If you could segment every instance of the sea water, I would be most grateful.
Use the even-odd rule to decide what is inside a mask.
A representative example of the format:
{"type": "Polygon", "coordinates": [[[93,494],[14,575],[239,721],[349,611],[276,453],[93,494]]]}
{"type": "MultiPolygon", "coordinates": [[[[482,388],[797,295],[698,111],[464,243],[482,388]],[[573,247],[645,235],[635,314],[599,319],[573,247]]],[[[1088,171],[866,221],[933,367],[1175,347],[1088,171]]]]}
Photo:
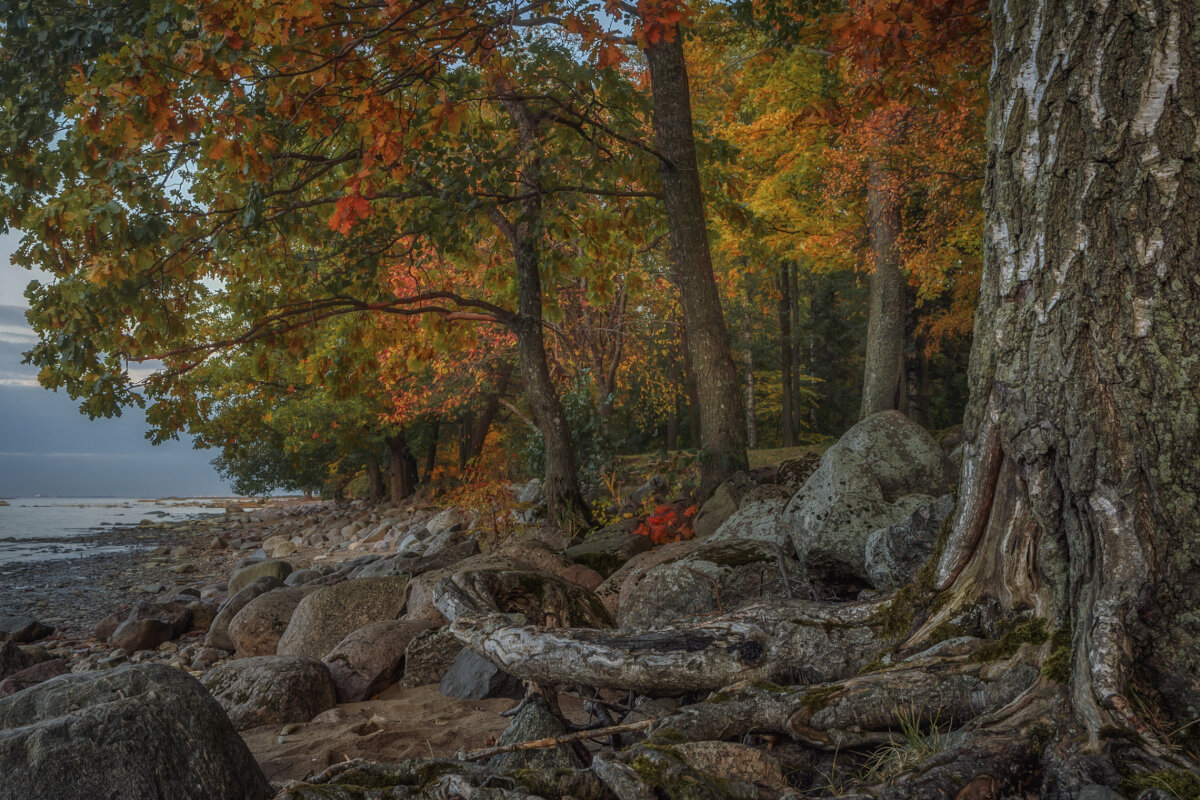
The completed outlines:
{"type": "Polygon", "coordinates": [[[204,498],[151,500],[128,498],[36,498],[6,498],[7,506],[0,505],[0,564],[72,557],[123,550],[129,545],[104,543],[103,528],[115,525],[135,525],[145,519],[153,522],[174,521],[224,513],[225,500],[204,498]]]}

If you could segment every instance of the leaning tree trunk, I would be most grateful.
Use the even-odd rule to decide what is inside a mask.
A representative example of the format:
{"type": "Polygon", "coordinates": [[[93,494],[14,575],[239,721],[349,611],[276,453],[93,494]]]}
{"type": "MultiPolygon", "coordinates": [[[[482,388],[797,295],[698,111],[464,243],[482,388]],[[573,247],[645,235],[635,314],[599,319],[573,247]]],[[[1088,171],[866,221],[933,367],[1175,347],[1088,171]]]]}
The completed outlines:
{"type": "Polygon", "coordinates": [[[655,141],[660,157],[660,173],[668,226],[673,273],[680,290],[685,342],[696,381],[699,404],[701,449],[701,496],[705,495],[732,473],[747,468],[745,429],[739,384],[711,259],[693,132],[688,79],[681,32],[677,28],[646,49],[651,82],[655,141]]]}
{"type": "MultiPolygon", "coordinates": [[[[1134,682],[1157,689],[1159,711],[1181,724],[1200,717],[1200,306],[1200,162],[1196,158],[1200,132],[1200,1],[1148,0],[1135,4],[1032,0],[992,2],[996,57],[991,82],[984,272],[970,367],[971,398],[966,417],[966,450],[955,522],[936,574],[937,587],[961,598],[986,594],[1011,607],[1025,606],[1054,619],[1071,633],[1070,706],[1094,745],[1108,730],[1123,729],[1149,740],[1129,697],[1134,682]]],[[[1142,691],[1141,701],[1155,705],[1154,694],[1142,691]]]]}
{"type": "Polygon", "coordinates": [[[519,367],[533,418],[543,438],[545,457],[544,487],[550,519],[568,530],[590,527],[594,520],[579,488],[575,451],[566,417],[549,369],[544,337],[542,287],[536,237],[540,229],[542,206],[538,122],[527,106],[518,99],[504,77],[495,76],[495,88],[519,135],[519,148],[523,158],[517,175],[525,189],[518,220],[511,220],[498,208],[491,209],[491,217],[512,247],[518,290],[517,314],[507,321],[516,335],[519,367]]]}
{"type": "Polygon", "coordinates": [[[878,412],[899,409],[904,392],[903,342],[904,338],[904,278],[901,270],[897,242],[900,226],[900,208],[896,190],[889,179],[889,173],[879,162],[871,164],[868,182],[868,236],[873,265],[870,281],[868,328],[865,352],[864,381],[860,417],[864,418],[878,412]]]}

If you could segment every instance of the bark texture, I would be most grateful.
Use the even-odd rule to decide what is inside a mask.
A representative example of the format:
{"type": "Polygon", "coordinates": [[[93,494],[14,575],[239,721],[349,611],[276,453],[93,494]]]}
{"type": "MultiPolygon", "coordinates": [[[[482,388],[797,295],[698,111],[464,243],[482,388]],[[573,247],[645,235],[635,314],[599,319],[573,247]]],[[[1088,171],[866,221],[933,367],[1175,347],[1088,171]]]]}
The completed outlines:
{"type": "Polygon", "coordinates": [[[884,411],[900,409],[905,390],[903,354],[905,310],[904,276],[901,271],[897,241],[900,230],[900,214],[899,199],[884,166],[875,162],[871,165],[868,183],[868,240],[874,263],[870,283],[868,328],[865,352],[864,382],[860,419],[884,411]]]}
{"type": "Polygon", "coordinates": [[[701,445],[701,495],[705,494],[731,474],[747,468],[745,429],[739,382],[711,261],[692,124],[689,86],[681,32],[677,29],[646,49],[652,89],[654,139],[659,152],[663,200],[667,216],[673,273],[681,294],[685,344],[697,386],[701,445]]]}
{"type": "Polygon", "coordinates": [[[792,316],[793,301],[792,296],[792,283],[787,262],[780,262],[777,281],[780,294],[778,309],[782,394],[781,428],[782,444],[785,448],[796,446],[795,401],[793,389],[793,349],[792,316]]]}
{"type": "Polygon", "coordinates": [[[1094,743],[1113,724],[1146,734],[1129,701],[1131,683],[1155,688],[1161,711],[1183,724],[1200,716],[1200,434],[1200,161],[1200,86],[1199,3],[1156,0],[1135,3],[1027,0],[996,0],[991,8],[996,44],[991,84],[984,273],[970,368],[971,398],[965,421],[966,447],[955,528],[938,566],[936,584],[955,593],[992,594],[1008,607],[1030,606],[1072,631],[1071,705],[1094,743]]]}

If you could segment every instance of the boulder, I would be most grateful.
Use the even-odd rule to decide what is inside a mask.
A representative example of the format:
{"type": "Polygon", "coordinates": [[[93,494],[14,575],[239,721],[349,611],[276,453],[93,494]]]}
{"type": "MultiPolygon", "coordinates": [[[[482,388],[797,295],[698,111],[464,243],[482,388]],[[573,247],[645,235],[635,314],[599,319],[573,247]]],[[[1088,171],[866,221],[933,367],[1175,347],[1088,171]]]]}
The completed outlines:
{"type": "Polygon", "coordinates": [[[474,523],[473,515],[464,510],[453,507],[443,510],[428,521],[424,526],[432,538],[448,532],[454,532],[467,529],[474,523]]]}
{"type": "Polygon", "coordinates": [[[780,524],[784,509],[790,497],[786,490],[773,486],[762,486],[751,490],[744,496],[738,509],[709,537],[709,541],[735,540],[740,541],[758,541],[781,547],[790,547],[790,536],[788,530],[780,524]]]}
{"type": "Polygon", "coordinates": [[[435,608],[448,620],[452,621],[463,614],[493,611],[523,614],[531,624],[555,627],[576,627],[603,628],[612,626],[611,616],[593,592],[555,575],[531,571],[496,568],[469,568],[450,574],[433,586],[432,601],[435,608]]]}
{"type": "Polygon", "coordinates": [[[271,655],[234,660],[214,668],[204,675],[201,681],[224,710],[235,728],[241,730],[269,724],[304,723],[336,704],[335,690],[328,668],[321,662],[304,656],[271,655]]]}
{"type": "Polygon", "coordinates": [[[93,636],[101,642],[108,642],[116,628],[128,617],[128,613],[119,611],[110,614],[105,617],[94,626],[93,632],[93,636]]]}
{"type": "Polygon", "coordinates": [[[395,620],[383,620],[369,623],[348,635],[323,658],[333,679],[338,701],[343,703],[364,701],[395,683],[403,672],[406,649],[416,636],[430,628],[429,622],[395,620]]]}
{"type": "Polygon", "coordinates": [[[635,556],[652,548],[654,544],[649,537],[634,533],[640,520],[630,519],[614,523],[597,530],[580,543],[567,549],[566,556],[576,563],[584,565],[596,571],[606,578],[610,576],[635,556]]]}
{"type": "Polygon", "coordinates": [[[260,577],[268,576],[273,577],[282,582],[292,573],[293,569],[292,565],[286,561],[275,559],[269,559],[245,566],[235,572],[229,582],[228,593],[234,595],[260,577]]]}
{"type": "Polygon", "coordinates": [[[70,667],[64,659],[51,659],[34,665],[11,675],[0,682],[0,698],[6,697],[29,687],[43,682],[51,678],[71,673],[70,667]]]}
{"type": "Polygon", "coordinates": [[[162,643],[168,641],[173,637],[172,628],[169,623],[154,618],[140,619],[130,617],[114,631],[108,642],[115,647],[122,649],[127,653],[132,653],[143,650],[154,650],[162,643]]]}
{"type": "MultiPolygon", "coordinates": [[[[512,773],[527,769],[554,774],[556,770],[582,769],[583,764],[572,748],[566,744],[557,747],[501,754],[490,758],[487,769],[495,773],[512,773]]],[[[497,740],[497,746],[511,745],[559,736],[566,732],[565,725],[540,702],[530,702],[524,706],[497,740]]]]}
{"type": "Polygon", "coordinates": [[[167,601],[137,603],[131,610],[125,621],[150,620],[157,620],[169,626],[171,630],[171,638],[177,637],[188,631],[192,623],[192,613],[188,606],[190,600],[182,602],[178,600],[165,600],[167,601]]]}
{"type": "Polygon", "coordinates": [[[582,564],[578,564],[570,566],[560,574],[563,579],[583,587],[591,591],[595,591],[604,581],[604,576],[593,569],[582,564]]]}
{"type": "Polygon", "coordinates": [[[546,499],[545,492],[539,479],[535,477],[529,480],[519,491],[516,498],[516,502],[526,505],[540,505],[545,503],[546,499]]]}
{"type": "Polygon", "coordinates": [[[191,614],[191,620],[189,630],[207,632],[215,618],[217,611],[217,607],[211,603],[203,600],[196,599],[186,603],[186,608],[191,614]]]}
{"type": "Polygon", "coordinates": [[[480,700],[498,697],[520,698],[523,694],[523,687],[520,680],[500,669],[492,663],[468,648],[463,648],[459,653],[439,683],[438,690],[442,695],[463,700],[480,700]]]}
{"type": "Polygon", "coordinates": [[[9,639],[0,644],[0,680],[33,666],[38,663],[35,657],[27,653],[9,639]]]}
{"type": "Polygon", "coordinates": [[[743,541],[737,540],[706,541],[678,560],[658,565],[647,571],[621,595],[617,618],[620,628],[632,630],[653,630],[688,621],[689,617],[723,611],[731,611],[748,602],[790,596],[792,580],[800,577],[802,570],[798,563],[784,556],[781,569],[781,549],[772,544],[752,539],[743,541]],[[785,583],[783,576],[786,571],[790,582],[785,583]]]}
{"type": "Polygon", "coordinates": [[[0,700],[0,800],[75,800],[79,798],[121,798],[125,800],[264,800],[272,795],[272,788],[217,702],[201,684],[180,669],[154,664],[142,664],[55,678],[0,700]]]}
{"type": "Polygon", "coordinates": [[[54,628],[46,625],[31,617],[23,615],[0,615],[0,641],[12,641],[20,643],[29,643],[45,637],[54,632],[54,628]]]}
{"type": "Polygon", "coordinates": [[[885,590],[900,587],[912,581],[934,552],[941,527],[954,508],[953,495],[946,494],[932,502],[921,503],[910,515],[888,527],[877,530],[868,537],[865,550],[864,569],[875,588],[885,590]]]}
{"type": "Polygon", "coordinates": [[[204,641],[206,646],[227,650],[234,650],[236,646],[229,633],[228,627],[233,618],[253,599],[283,585],[278,579],[270,576],[264,576],[255,580],[225,601],[220,607],[216,616],[210,626],[204,641]]]}
{"type": "Polygon", "coordinates": [[[304,597],[316,591],[319,587],[282,587],[264,593],[254,598],[233,617],[228,626],[228,632],[239,658],[275,654],[280,639],[287,627],[296,608],[304,597]]]}
{"type": "Polygon", "coordinates": [[[285,586],[298,586],[303,585],[318,579],[322,576],[320,572],[314,569],[303,569],[292,572],[286,576],[283,581],[285,586]]]}
{"type": "Polygon", "coordinates": [[[739,507],[744,496],[758,485],[746,474],[739,471],[718,486],[711,496],[702,504],[693,521],[692,526],[696,539],[701,540],[713,534],[739,507]]]}
{"type": "Polygon", "coordinates": [[[405,649],[403,678],[400,683],[401,688],[409,688],[440,682],[464,647],[447,627],[429,629],[415,637],[405,649]]]}
{"type": "Polygon", "coordinates": [[[606,579],[594,592],[614,619],[621,604],[621,598],[631,590],[645,573],[656,566],[676,560],[699,547],[702,543],[695,541],[684,541],[660,546],[639,554],[606,579]]]}
{"type": "Polygon", "coordinates": [[[915,501],[911,495],[896,503],[888,499],[873,474],[872,467],[860,453],[841,446],[840,442],[824,454],[818,469],[791,499],[784,510],[780,528],[789,534],[798,558],[806,567],[810,576],[826,583],[869,582],[865,569],[866,542],[872,533],[904,519],[928,496],[915,501]]]}
{"type": "Polygon", "coordinates": [[[386,576],[348,580],[318,589],[301,600],[278,644],[277,652],[282,655],[302,655],[317,659],[322,658],[349,634],[371,621],[397,619],[404,610],[408,580],[403,577],[386,576]]]}
{"type": "Polygon", "coordinates": [[[955,476],[951,462],[935,438],[925,429],[898,411],[886,411],[867,417],[847,431],[831,450],[846,450],[859,454],[868,465],[871,475],[875,478],[885,499],[891,502],[902,495],[917,494],[940,496],[954,488],[955,476]]]}

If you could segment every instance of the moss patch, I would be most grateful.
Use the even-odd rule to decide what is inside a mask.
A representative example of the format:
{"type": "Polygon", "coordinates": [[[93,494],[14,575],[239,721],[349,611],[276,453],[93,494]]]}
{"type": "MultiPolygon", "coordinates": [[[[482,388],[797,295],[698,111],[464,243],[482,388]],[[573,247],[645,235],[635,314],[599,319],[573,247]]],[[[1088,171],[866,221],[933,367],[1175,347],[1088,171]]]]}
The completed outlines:
{"type": "Polygon", "coordinates": [[[1020,621],[1014,619],[1001,621],[998,626],[998,638],[987,643],[977,651],[972,660],[978,662],[985,662],[1007,657],[1015,653],[1022,644],[1029,643],[1036,645],[1044,644],[1050,637],[1046,620],[1040,616],[1036,618],[1020,621]]]}
{"type": "Polygon", "coordinates": [[[1200,800],[1200,778],[1193,774],[1181,771],[1164,770],[1157,772],[1136,775],[1125,778],[1120,782],[1119,789],[1124,796],[1133,797],[1148,789],[1157,789],[1165,791],[1177,800],[1200,800]]]}
{"type": "Polygon", "coordinates": [[[1051,650],[1049,654],[1044,660],[1041,667],[1041,674],[1048,679],[1064,685],[1069,683],[1071,670],[1072,640],[1071,630],[1065,626],[1056,630],[1050,638],[1051,644],[1051,650]]]}

